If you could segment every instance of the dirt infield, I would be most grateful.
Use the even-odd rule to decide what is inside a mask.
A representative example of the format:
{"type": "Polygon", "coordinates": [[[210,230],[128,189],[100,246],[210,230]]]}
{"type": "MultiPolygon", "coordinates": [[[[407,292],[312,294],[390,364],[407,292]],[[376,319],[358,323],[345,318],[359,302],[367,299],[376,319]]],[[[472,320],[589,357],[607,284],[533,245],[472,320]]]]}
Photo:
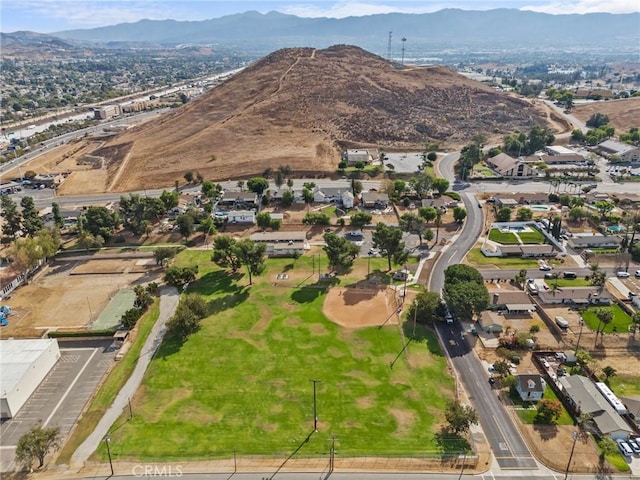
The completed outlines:
{"type": "Polygon", "coordinates": [[[49,267],[28,284],[17,289],[6,302],[12,309],[12,315],[8,317],[9,325],[0,329],[0,338],[17,337],[40,337],[49,329],[81,329],[90,326],[98,317],[100,313],[119,290],[127,288],[136,283],[145,283],[156,280],[161,272],[154,266],[142,266],[137,264],[139,259],[126,260],[99,260],[80,262],[59,263],[49,267]]]}
{"type": "Polygon", "coordinates": [[[400,319],[397,310],[396,291],[390,288],[357,287],[353,288],[329,288],[323,307],[323,313],[332,321],[347,328],[357,328],[389,324],[398,324],[400,319]]]}

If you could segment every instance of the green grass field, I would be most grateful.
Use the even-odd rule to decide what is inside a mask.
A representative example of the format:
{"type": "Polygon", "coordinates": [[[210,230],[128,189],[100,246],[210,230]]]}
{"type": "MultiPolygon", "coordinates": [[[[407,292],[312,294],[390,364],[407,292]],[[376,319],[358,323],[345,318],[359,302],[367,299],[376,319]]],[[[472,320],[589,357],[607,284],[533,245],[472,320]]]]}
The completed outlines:
{"type": "MultiPolygon", "coordinates": [[[[604,330],[605,333],[611,333],[615,331],[620,333],[628,331],[628,326],[632,323],[631,318],[627,313],[623,311],[621,307],[616,304],[612,304],[610,307],[613,313],[613,321],[606,326],[604,330]]],[[[598,327],[600,322],[596,316],[596,312],[599,307],[591,307],[581,314],[583,318],[590,329],[595,331],[598,327]]]]}
{"type": "MultiPolygon", "coordinates": [[[[404,455],[461,451],[461,440],[443,441],[438,434],[445,404],[453,395],[453,382],[433,332],[420,327],[404,352],[399,325],[347,330],[327,320],[321,311],[326,292],[323,288],[299,288],[294,285],[302,279],[316,287],[317,274],[311,274],[311,257],[267,261],[267,270],[248,288],[246,275],[239,273],[233,276],[210,263],[210,252],[188,251],[177,257],[178,265],[198,264],[200,278],[188,288],[207,297],[211,315],[203,321],[202,328],[185,342],[164,341],[149,368],[141,388],[133,401],[134,418],[111,433],[111,451],[115,458],[135,458],[140,460],[197,459],[231,456],[234,449],[240,454],[288,455],[297,450],[297,456],[316,456],[328,453],[331,436],[337,436],[339,451],[344,455],[404,455]],[[309,435],[313,427],[313,379],[317,379],[318,432],[309,435]],[[289,272],[290,286],[273,286],[274,276],[283,271],[289,272]]],[[[372,259],[378,269],[386,270],[385,259],[372,259]]],[[[362,259],[356,269],[362,271],[362,259]]]]}
{"type": "Polygon", "coordinates": [[[518,234],[520,238],[524,244],[543,244],[547,242],[546,237],[538,230],[533,227],[531,232],[522,232],[518,234]]]}
{"type": "Polygon", "coordinates": [[[491,240],[501,244],[508,245],[516,245],[519,243],[517,238],[515,234],[511,232],[501,232],[499,229],[495,228],[490,231],[488,236],[489,240],[491,240]]]}

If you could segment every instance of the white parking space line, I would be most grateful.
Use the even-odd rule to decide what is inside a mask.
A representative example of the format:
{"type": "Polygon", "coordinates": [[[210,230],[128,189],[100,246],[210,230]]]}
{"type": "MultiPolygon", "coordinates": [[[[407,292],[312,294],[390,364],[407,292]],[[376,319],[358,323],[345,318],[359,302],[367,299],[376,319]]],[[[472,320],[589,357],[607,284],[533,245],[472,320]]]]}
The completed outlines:
{"type": "Polygon", "coordinates": [[[82,374],[86,369],[89,365],[94,356],[98,353],[99,349],[96,348],[91,355],[87,360],[81,370],[78,372],[73,381],[69,386],[49,416],[43,424],[42,427],[46,427],[54,416],[58,409],[62,403],[66,398],[82,374]]]}

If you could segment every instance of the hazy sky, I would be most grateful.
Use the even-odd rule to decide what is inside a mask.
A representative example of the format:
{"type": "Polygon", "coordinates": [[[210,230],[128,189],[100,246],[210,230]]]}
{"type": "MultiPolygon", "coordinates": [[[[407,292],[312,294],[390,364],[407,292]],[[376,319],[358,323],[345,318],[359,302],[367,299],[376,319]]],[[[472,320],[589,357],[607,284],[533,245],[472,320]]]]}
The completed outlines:
{"type": "Polygon", "coordinates": [[[345,0],[341,1],[327,0],[257,0],[251,1],[237,0],[39,0],[2,0],[0,8],[0,31],[7,33],[22,30],[48,33],[65,30],[103,26],[148,19],[203,20],[253,10],[264,13],[274,11],[305,17],[328,17],[339,18],[391,12],[410,13],[426,13],[448,8],[458,8],[468,10],[483,10],[495,8],[515,8],[556,14],[605,12],[616,13],[632,13],[640,10],[640,0],[417,0],[345,0]]]}

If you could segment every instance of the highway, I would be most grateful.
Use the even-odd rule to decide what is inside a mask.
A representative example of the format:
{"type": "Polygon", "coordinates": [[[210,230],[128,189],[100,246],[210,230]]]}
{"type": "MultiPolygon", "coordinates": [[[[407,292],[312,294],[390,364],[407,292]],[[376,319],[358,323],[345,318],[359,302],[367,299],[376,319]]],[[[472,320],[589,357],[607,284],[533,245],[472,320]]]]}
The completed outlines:
{"type": "MultiPolygon", "coordinates": [[[[538,469],[537,463],[531,454],[512,420],[488,382],[488,377],[481,364],[475,356],[459,322],[452,325],[438,324],[436,328],[458,377],[479,416],[482,428],[499,466],[503,469],[538,469]]],[[[444,284],[444,270],[450,265],[460,263],[467,252],[475,243],[481,233],[483,225],[482,209],[477,209],[477,201],[472,193],[464,192],[462,196],[468,215],[458,238],[444,249],[434,264],[428,286],[430,291],[441,292],[444,284]]],[[[449,154],[439,164],[439,173],[451,182],[453,181],[453,166],[458,158],[458,154],[449,154]]]]}

